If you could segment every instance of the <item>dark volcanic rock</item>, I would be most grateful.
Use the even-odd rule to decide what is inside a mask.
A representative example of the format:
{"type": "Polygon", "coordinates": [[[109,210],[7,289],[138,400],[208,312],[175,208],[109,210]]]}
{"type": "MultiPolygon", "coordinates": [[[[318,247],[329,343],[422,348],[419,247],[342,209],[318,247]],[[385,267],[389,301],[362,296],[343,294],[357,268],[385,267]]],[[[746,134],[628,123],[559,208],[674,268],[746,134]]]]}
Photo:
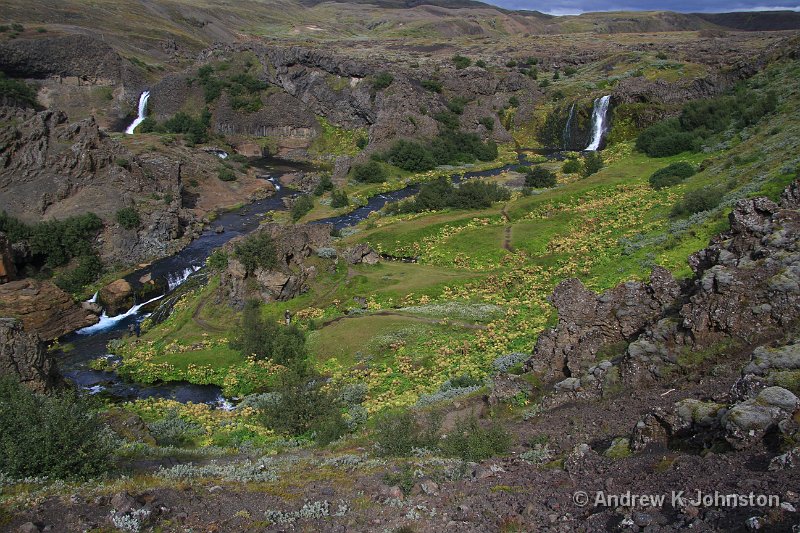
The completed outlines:
{"type": "Polygon", "coordinates": [[[9,242],[5,233],[0,232],[0,284],[15,280],[16,275],[16,271],[13,258],[13,252],[9,242]]]}
{"type": "Polygon", "coordinates": [[[48,353],[38,334],[34,332],[27,332],[19,320],[7,318],[0,318],[0,375],[10,376],[37,392],[46,392],[53,389],[61,383],[61,378],[57,370],[55,363],[48,353]]]}
{"type": "Polygon", "coordinates": [[[527,363],[527,368],[553,376],[565,375],[569,377],[589,368],[600,355],[621,355],[629,342],[636,338],[651,321],[660,316],[676,302],[680,291],[678,285],[669,272],[659,266],[653,271],[649,284],[638,282],[624,283],[600,295],[589,290],[577,279],[566,280],[557,286],[550,300],[558,310],[559,322],[555,328],[545,331],[538,339],[533,356],[527,363]]]}

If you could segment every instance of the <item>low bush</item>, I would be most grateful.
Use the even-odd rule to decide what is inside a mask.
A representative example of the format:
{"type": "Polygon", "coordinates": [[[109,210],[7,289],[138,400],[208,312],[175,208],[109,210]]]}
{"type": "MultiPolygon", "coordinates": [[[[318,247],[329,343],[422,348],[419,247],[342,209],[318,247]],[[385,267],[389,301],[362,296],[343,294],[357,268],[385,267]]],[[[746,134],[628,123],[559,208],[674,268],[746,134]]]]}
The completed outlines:
{"type": "Polygon", "coordinates": [[[439,439],[438,435],[425,424],[420,423],[411,412],[389,412],[381,415],[376,421],[374,438],[379,454],[386,456],[409,456],[415,448],[422,449],[432,449],[436,447],[439,439]]]}
{"type": "MultiPolygon", "coordinates": [[[[381,164],[376,161],[370,161],[366,163],[358,165],[354,165],[353,170],[353,176],[357,181],[365,183],[384,183],[388,178],[388,173],[381,164]]],[[[398,158],[407,156],[398,152],[398,158]]],[[[397,164],[398,167],[404,168],[404,166],[397,164]]],[[[404,164],[411,165],[410,161],[404,164]]],[[[407,142],[405,141],[399,141],[398,144],[402,142],[407,142]]]]}
{"type": "Polygon", "coordinates": [[[682,217],[710,210],[716,207],[720,204],[723,195],[722,191],[716,188],[705,188],[687,192],[684,196],[673,208],[671,214],[675,217],[682,217]]]}
{"type": "Polygon", "coordinates": [[[511,193],[506,189],[496,184],[475,180],[466,181],[456,188],[447,178],[443,177],[434,181],[423,184],[415,198],[407,201],[390,204],[385,208],[388,213],[409,213],[439,210],[447,208],[462,209],[480,209],[490,207],[494,202],[508,200],[511,193]]]}
{"type": "Polygon", "coordinates": [[[9,377],[0,377],[0,472],[16,478],[45,476],[58,479],[89,479],[100,475],[108,470],[113,449],[113,439],[107,427],[101,422],[88,399],[73,391],[48,396],[35,394],[9,377]]]}
{"type": "Polygon", "coordinates": [[[338,208],[345,207],[349,205],[349,200],[345,190],[334,190],[331,196],[331,207],[338,208]]]}
{"type": "Polygon", "coordinates": [[[377,74],[375,76],[372,83],[373,88],[377,90],[382,90],[390,86],[394,79],[393,75],[389,73],[384,71],[377,74]]]}
{"type": "Polygon", "coordinates": [[[561,169],[563,173],[568,174],[573,174],[581,172],[581,162],[577,159],[567,159],[563,164],[561,169]]]}
{"type": "Polygon", "coordinates": [[[98,255],[93,253],[82,256],[78,260],[78,264],[73,268],[59,274],[55,280],[56,285],[67,292],[74,294],[80,293],[85,286],[94,282],[99,278],[103,271],[103,264],[98,255]]]}
{"type": "Polygon", "coordinates": [[[196,439],[204,434],[203,428],[198,424],[194,422],[181,419],[176,410],[170,410],[164,418],[148,424],[148,429],[159,446],[169,446],[182,447],[190,445],[194,443],[196,439]]]}
{"type": "Polygon", "coordinates": [[[441,93],[442,89],[442,83],[436,80],[432,80],[423,80],[421,83],[422,87],[432,92],[437,93],[441,93]]]}
{"type": "Polygon", "coordinates": [[[452,56],[452,60],[457,70],[458,69],[463,69],[469,67],[472,63],[470,59],[467,57],[459,55],[452,56]]]}
{"type": "Polygon", "coordinates": [[[293,202],[290,212],[292,220],[296,222],[313,209],[314,205],[314,201],[312,197],[308,195],[302,195],[293,202]]]}
{"type": "Polygon", "coordinates": [[[603,168],[604,164],[602,157],[598,152],[592,151],[587,154],[584,159],[583,170],[583,175],[587,177],[599,171],[603,168]]]}
{"type": "Polygon", "coordinates": [[[0,70],[0,97],[4,97],[22,104],[27,104],[33,106],[37,105],[37,92],[35,88],[20,80],[9,78],[0,70]]]}
{"type": "Polygon", "coordinates": [[[227,268],[228,264],[228,256],[226,252],[220,249],[213,251],[208,258],[206,262],[209,268],[216,271],[221,271],[227,268]]]}
{"type": "Polygon", "coordinates": [[[273,320],[265,320],[261,315],[260,303],[256,300],[247,301],[237,328],[231,337],[229,344],[231,348],[239,351],[245,356],[254,356],[258,359],[269,359],[278,364],[290,367],[304,367],[307,354],[304,333],[293,324],[289,326],[280,326],[273,320]]]}
{"type": "Polygon", "coordinates": [[[525,180],[525,186],[535,188],[547,188],[554,187],[557,183],[555,174],[551,171],[539,165],[535,165],[527,169],[525,180]]]}
{"type": "Polygon", "coordinates": [[[131,230],[138,228],[141,224],[141,220],[138,211],[133,207],[126,207],[116,211],[116,220],[124,229],[131,230]]]}
{"type": "Polygon", "coordinates": [[[689,163],[685,162],[676,162],[658,170],[651,175],[649,179],[650,185],[655,189],[659,189],[675,185],[694,175],[696,171],[695,167],[689,163]]]}
{"type": "Polygon", "coordinates": [[[261,231],[254,234],[248,237],[234,246],[234,255],[244,266],[247,272],[251,273],[259,268],[268,270],[274,267],[277,261],[275,243],[268,233],[261,231]]]}
{"type": "Polygon", "coordinates": [[[447,437],[440,440],[439,448],[445,455],[459,458],[465,461],[478,462],[507,452],[512,442],[511,436],[500,424],[492,423],[486,427],[482,427],[476,418],[466,418],[458,421],[452,431],[448,433],[447,437]]]}
{"type": "Polygon", "coordinates": [[[228,182],[235,181],[237,178],[235,172],[229,168],[225,167],[221,167],[218,172],[218,178],[222,181],[228,182]]]}
{"type": "Polygon", "coordinates": [[[316,196],[322,196],[325,192],[333,190],[334,186],[329,175],[327,174],[323,174],[320,179],[319,183],[317,185],[314,189],[313,194],[316,196]]]}

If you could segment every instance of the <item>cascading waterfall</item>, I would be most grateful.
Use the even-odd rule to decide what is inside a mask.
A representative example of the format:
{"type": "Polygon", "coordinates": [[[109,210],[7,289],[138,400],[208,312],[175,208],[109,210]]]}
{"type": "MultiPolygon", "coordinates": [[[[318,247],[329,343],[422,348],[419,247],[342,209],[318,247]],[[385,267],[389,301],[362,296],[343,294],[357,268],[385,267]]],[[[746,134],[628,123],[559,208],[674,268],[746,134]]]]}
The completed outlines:
{"type": "Polygon", "coordinates": [[[137,314],[142,307],[163,298],[164,294],[142,303],[133,305],[129,310],[122,314],[111,317],[110,318],[104,310],[99,322],[91,326],[86,327],[76,331],[77,334],[82,335],[91,335],[108,329],[112,327],[117,323],[126,318],[137,314]]]}
{"type": "Polygon", "coordinates": [[[610,95],[607,95],[600,98],[595,99],[593,108],[592,119],[592,136],[590,144],[586,149],[588,151],[596,151],[599,149],[601,141],[606,129],[606,118],[610,100],[610,95]]]}
{"type": "Polygon", "coordinates": [[[197,265],[198,266],[193,265],[183,270],[182,272],[169,274],[167,277],[168,285],[168,291],[171,292],[183,283],[188,279],[190,275],[200,270],[201,266],[197,265]]]}
{"type": "Polygon", "coordinates": [[[140,96],[139,100],[138,109],[138,116],[130,126],[126,129],[125,134],[133,134],[135,129],[145,120],[146,116],[146,111],[147,105],[150,95],[150,91],[144,91],[140,96]]]}
{"type": "Polygon", "coordinates": [[[571,126],[574,115],[575,108],[575,104],[573,103],[570,109],[569,115],[566,124],[563,135],[563,149],[565,150],[569,149],[570,144],[571,132],[571,126]]]}

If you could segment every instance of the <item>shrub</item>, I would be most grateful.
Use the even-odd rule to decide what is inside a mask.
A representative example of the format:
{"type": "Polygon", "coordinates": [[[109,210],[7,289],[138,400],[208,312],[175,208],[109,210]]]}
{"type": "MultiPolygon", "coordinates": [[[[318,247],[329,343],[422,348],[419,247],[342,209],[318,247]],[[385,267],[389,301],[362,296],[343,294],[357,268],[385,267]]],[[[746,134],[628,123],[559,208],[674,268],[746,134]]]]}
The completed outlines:
{"type": "Polygon", "coordinates": [[[460,120],[457,114],[450,110],[445,111],[441,111],[434,114],[433,116],[446,130],[457,131],[460,126],[460,120]]]}
{"type": "Polygon", "coordinates": [[[148,428],[151,434],[156,440],[157,444],[163,446],[173,446],[180,447],[192,444],[196,439],[204,434],[203,428],[198,424],[194,422],[181,419],[176,410],[170,410],[163,419],[148,424],[148,428]]]}
{"type": "Polygon", "coordinates": [[[458,69],[463,69],[469,67],[471,64],[471,60],[464,56],[458,55],[452,56],[452,60],[457,70],[458,69]]]}
{"type": "Polygon", "coordinates": [[[114,162],[120,167],[126,169],[128,169],[130,164],[129,160],[124,158],[119,158],[114,162]]]}
{"type": "Polygon", "coordinates": [[[454,429],[443,439],[439,443],[439,447],[445,455],[459,458],[465,461],[480,461],[507,452],[512,442],[511,435],[498,424],[492,423],[486,428],[481,427],[476,418],[466,418],[458,421],[454,429]]]}
{"type": "Polygon", "coordinates": [[[716,207],[722,201],[722,193],[719,189],[713,188],[705,188],[687,192],[682,200],[674,206],[671,214],[678,217],[691,215],[697,213],[710,210],[716,207]]]}
{"type": "Polygon", "coordinates": [[[293,324],[289,326],[280,326],[273,320],[265,320],[261,315],[260,303],[256,300],[247,300],[238,327],[229,343],[231,348],[241,352],[245,356],[255,356],[258,360],[269,359],[278,364],[290,367],[304,367],[307,353],[305,343],[305,335],[293,324]]]}
{"type": "Polygon", "coordinates": [[[347,195],[344,190],[334,190],[331,196],[331,207],[338,208],[345,207],[349,205],[349,200],[347,195]]]}
{"type": "Polygon", "coordinates": [[[426,147],[419,143],[400,139],[390,149],[387,154],[387,160],[392,164],[404,170],[415,172],[431,170],[437,165],[430,151],[426,147]]]}
{"type": "MultiPolygon", "coordinates": [[[[358,165],[354,165],[353,170],[353,176],[357,181],[365,183],[384,183],[388,178],[388,174],[382,165],[376,161],[372,160],[364,164],[358,165]]],[[[404,169],[403,165],[397,164],[397,165],[404,169]]],[[[402,162],[399,159],[398,162],[402,162]]]]}
{"type": "Polygon", "coordinates": [[[235,245],[234,250],[234,255],[243,265],[249,274],[259,268],[268,270],[274,267],[277,261],[275,245],[272,238],[268,233],[262,231],[250,236],[235,245]]]}
{"type": "Polygon", "coordinates": [[[206,262],[209,268],[216,271],[221,271],[227,268],[228,264],[228,256],[226,252],[220,249],[217,249],[209,256],[206,262]]]}
{"type": "Polygon", "coordinates": [[[649,179],[650,185],[655,189],[659,189],[675,185],[694,175],[696,171],[692,164],[685,162],[676,162],[658,170],[651,175],[649,179]]]}
{"type": "Polygon", "coordinates": [[[493,202],[510,199],[510,191],[496,184],[473,180],[462,183],[458,188],[454,187],[448,178],[442,177],[434,181],[423,184],[415,198],[388,208],[388,212],[421,212],[429,210],[438,210],[446,208],[465,209],[480,209],[490,207],[493,202]]]}
{"type": "Polygon", "coordinates": [[[458,115],[463,114],[464,109],[467,103],[468,103],[468,99],[461,97],[455,97],[449,101],[447,105],[449,111],[458,115]]]}
{"type": "Polygon", "coordinates": [[[35,89],[23,81],[9,78],[2,72],[0,72],[0,96],[15,100],[21,103],[35,106],[37,102],[37,93],[35,89]]]}
{"type": "Polygon", "coordinates": [[[293,221],[297,221],[300,219],[313,209],[314,205],[314,201],[312,197],[308,195],[302,195],[296,199],[292,205],[290,212],[293,221]]]}
{"type": "Polygon", "coordinates": [[[517,66],[517,62],[514,60],[510,60],[506,62],[505,66],[509,68],[513,68],[517,66]]]}
{"type": "Polygon", "coordinates": [[[79,258],[77,266],[70,270],[59,274],[55,281],[56,285],[67,292],[74,294],[79,293],[85,286],[90,284],[97,280],[102,273],[103,269],[103,264],[99,257],[95,254],[88,254],[79,258]]]}
{"type": "Polygon", "coordinates": [[[415,448],[435,448],[439,439],[435,431],[418,422],[412,413],[408,412],[397,413],[393,412],[383,413],[376,421],[374,438],[379,454],[386,456],[409,456],[415,448]]]}
{"type": "Polygon", "coordinates": [[[384,71],[377,74],[373,80],[372,84],[373,88],[377,90],[381,90],[386,88],[390,86],[393,81],[393,75],[389,73],[384,71]]]}
{"type": "Polygon", "coordinates": [[[141,220],[137,210],[133,207],[126,207],[116,211],[116,219],[120,226],[128,230],[132,230],[138,228],[141,224],[141,220]]]}
{"type": "Polygon", "coordinates": [[[487,131],[493,131],[494,127],[494,119],[491,117],[482,117],[482,118],[478,120],[479,124],[483,125],[487,131]]]}
{"type": "Polygon", "coordinates": [[[475,65],[480,68],[485,69],[487,68],[487,64],[484,60],[480,59],[475,62],[475,65]]]}
{"type": "Polygon", "coordinates": [[[326,387],[323,379],[319,375],[289,372],[283,379],[278,392],[280,397],[276,402],[265,405],[260,414],[260,420],[266,426],[280,433],[292,436],[313,436],[319,444],[327,444],[347,433],[348,427],[342,414],[336,391],[326,387]]]}
{"type": "Polygon", "coordinates": [[[73,391],[47,396],[35,394],[11,378],[0,377],[0,472],[18,478],[46,476],[61,479],[86,479],[100,475],[107,471],[113,447],[112,439],[107,428],[99,419],[86,398],[73,391]]]}
{"type": "Polygon", "coordinates": [[[570,77],[577,73],[577,69],[576,68],[571,66],[568,66],[564,68],[564,74],[568,77],[570,77]]]}
{"type": "Polygon", "coordinates": [[[525,178],[525,185],[529,187],[538,188],[545,188],[554,187],[556,184],[556,175],[551,171],[541,166],[532,166],[527,171],[525,178]]]}
{"type": "Polygon", "coordinates": [[[519,98],[515,96],[511,96],[513,97],[510,97],[508,102],[510,107],[515,107],[513,108],[519,107],[520,103],[519,98]]]}
{"type": "Polygon", "coordinates": [[[40,222],[30,226],[3,212],[0,215],[0,232],[6,233],[12,244],[17,242],[28,241],[34,261],[52,268],[66,264],[71,258],[94,254],[93,240],[97,233],[103,226],[102,220],[93,213],[70,217],[63,220],[52,220],[40,222]]]}
{"type": "Polygon", "coordinates": [[[577,159],[567,159],[563,164],[561,169],[563,173],[568,174],[572,174],[577,173],[581,171],[581,162],[577,159]]]}
{"type": "Polygon", "coordinates": [[[601,155],[597,152],[594,151],[587,154],[584,160],[583,171],[583,175],[587,177],[597,172],[603,168],[604,164],[601,155]]]}
{"type": "Polygon", "coordinates": [[[429,91],[437,93],[441,93],[442,89],[442,83],[436,80],[432,80],[423,80],[421,83],[422,87],[429,91]]]}
{"type": "Polygon", "coordinates": [[[218,178],[222,181],[229,182],[234,181],[237,179],[236,175],[234,171],[226,167],[221,167],[218,172],[218,178]]]}
{"type": "Polygon", "coordinates": [[[324,173],[321,177],[319,182],[312,193],[316,196],[322,196],[325,192],[333,190],[334,186],[331,180],[330,175],[324,173]]]}

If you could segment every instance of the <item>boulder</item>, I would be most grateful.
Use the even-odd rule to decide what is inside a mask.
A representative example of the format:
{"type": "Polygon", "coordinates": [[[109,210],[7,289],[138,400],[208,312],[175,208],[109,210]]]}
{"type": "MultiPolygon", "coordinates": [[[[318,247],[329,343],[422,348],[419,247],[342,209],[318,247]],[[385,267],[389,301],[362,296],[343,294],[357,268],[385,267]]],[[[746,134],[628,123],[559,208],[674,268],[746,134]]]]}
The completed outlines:
{"type": "Polygon", "coordinates": [[[135,297],[132,285],[127,281],[123,279],[118,279],[103,287],[99,292],[98,299],[109,316],[115,316],[124,312],[131,308],[135,302],[135,297]]]}
{"type": "Polygon", "coordinates": [[[54,361],[36,332],[26,332],[21,321],[15,319],[4,318],[0,320],[0,375],[9,376],[37,392],[48,392],[61,384],[62,380],[54,361]]]}
{"type": "Polygon", "coordinates": [[[493,378],[492,388],[487,400],[488,404],[492,406],[509,401],[519,394],[530,394],[533,389],[532,385],[523,379],[512,374],[499,374],[493,378]]]}
{"type": "Polygon", "coordinates": [[[379,263],[380,257],[377,252],[367,245],[362,243],[346,250],[343,255],[345,260],[350,264],[362,264],[373,265],[379,263]]]}
{"type": "Polygon", "coordinates": [[[96,323],[99,319],[97,315],[76,303],[71,296],[50,282],[31,279],[23,279],[0,285],[0,316],[12,316],[20,319],[28,332],[35,332],[45,341],[49,341],[76,330],[96,323]]]}

